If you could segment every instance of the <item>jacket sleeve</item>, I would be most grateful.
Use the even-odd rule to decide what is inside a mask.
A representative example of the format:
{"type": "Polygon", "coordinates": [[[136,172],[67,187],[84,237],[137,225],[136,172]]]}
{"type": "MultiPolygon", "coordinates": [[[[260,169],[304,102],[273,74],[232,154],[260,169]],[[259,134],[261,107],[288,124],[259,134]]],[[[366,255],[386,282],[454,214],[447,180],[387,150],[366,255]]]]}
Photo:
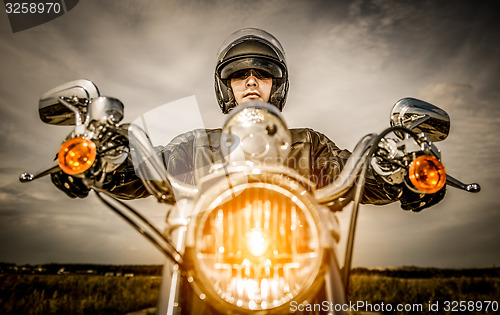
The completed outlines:
{"type": "MultiPolygon", "coordinates": [[[[311,146],[309,154],[311,163],[312,174],[318,188],[323,187],[333,182],[344,168],[347,161],[351,154],[348,150],[343,150],[337,147],[334,142],[324,135],[314,130],[306,129],[310,138],[311,146]]],[[[389,203],[398,200],[398,193],[391,189],[390,185],[377,182],[376,178],[370,168],[367,174],[362,201],[362,203],[375,204],[380,205],[389,203]]]]}
{"type": "MultiPolygon", "coordinates": [[[[434,205],[441,201],[444,197],[446,192],[446,187],[434,194],[419,194],[411,191],[404,186],[396,186],[388,184],[376,176],[370,167],[367,171],[365,186],[362,199],[362,203],[381,205],[400,200],[402,210],[410,210],[417,212],[434,205]]],[[[318,132],[311,130],[307,130],[309,134],[311,145],[310,155],[311,155],[313,178],[320,179],[316,181],[317,187],[322,187],[332,182],[342,170],[351,154],[349,151],[340,149],[326,136],[318,132]]]]}
{"type": "MultiPolygon", "coordinates": [[[[193,184],[193,166],[192,146],[188,144],[192,143],[191,137],[193,136],[190,132],[176,137],[166,146],[157,146],[155,149],[165,171],[169,170],[169,176],[173,176],[183,182],[193,184]]],[[[143,198],[151,195],[148,191],[140,178],[136,175],[132,159],[129,157],[126,162],[110,175],[111,179],[109,183],[103,187],[116,197],[122,199],[134,199],[143,198]]],[[[166,203],[175,204],[175,196],[170,196],[173,198],[167,198],[166,203]]]]}
{"type": "MultiPolygon", "coordinates": [[[[163,164],[164,171],[168,173],[169,178],[174,178],[180,182],[192,185],[196,185],[196,178],[204,175],[213,162],[212,154],[219,149],[216,145],[213,149],[210,140],[218,140],[219,130],[204,130],[198,129],[182,134],[172,139],[168,145],[155,147],[158,155],[163,164]]],[[[113,180],[106,189],[117,197],[124,199],[133,199],[145,197],[150,195],[143,184],[141,179],[135,174],[132,161],[129,159],[126,164],[112,175],[113,180]]],[[[173,198],[167,198],[167,203],[175,203],[175,196],[170,196],[173,198]]]]}
{"type": "Polygon", "coordinates": [[[132,160],[129,156],[125,162],[116,170],[110,174],[106,175],[109,179],[107,183],[102,187],[117,198],[122,199],[128,200],[148,197],[150,194],[145,187],[142,181],[135,173],[133,164],[132,160]]]}

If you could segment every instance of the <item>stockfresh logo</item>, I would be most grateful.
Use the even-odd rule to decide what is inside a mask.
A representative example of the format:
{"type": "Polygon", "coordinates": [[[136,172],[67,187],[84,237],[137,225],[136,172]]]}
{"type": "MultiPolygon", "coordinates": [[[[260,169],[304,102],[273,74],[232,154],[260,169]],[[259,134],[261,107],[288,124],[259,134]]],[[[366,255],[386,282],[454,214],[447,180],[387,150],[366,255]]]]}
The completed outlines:
{"type": "Polygon", "coordinates": [[[78,4],[79,0],[47,0],[43,1],[37,0],[28,1],[24,0],[19,1],[13,0],[4,0],[5,8],[5,12],[7,13],[11,27],[13,33],[19,32],[43,24],[63,15],[72,9],[78,4]]]}

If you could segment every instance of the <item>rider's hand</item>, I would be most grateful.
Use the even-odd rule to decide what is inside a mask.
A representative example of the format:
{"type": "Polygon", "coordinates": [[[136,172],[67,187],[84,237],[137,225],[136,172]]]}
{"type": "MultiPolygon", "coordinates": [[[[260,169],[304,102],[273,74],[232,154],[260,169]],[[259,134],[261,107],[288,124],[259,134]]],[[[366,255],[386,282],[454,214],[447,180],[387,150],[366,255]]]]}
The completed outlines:
{"type": "Polygon", "coordinates": [[[444,197],[446,192],[446,185],[441,190],[433,194],[420,194],[410,191],[408,188],[404,187],[402,197],[400,198],[401,206],[402,210],[411,210],[415,212],[419,212],[424,209],[432,206],[436,204],[441,201],[444,197]]]}
{"type": "Polygon", "coordinates": [[[71,176],[61,171],[60,172],[52,173],[51,176],[52,183],[59,189],[72,198],[77,198],[75,197],[84,198],[88,195],[90,189],[83,183],[82,179],[71,176]]]}

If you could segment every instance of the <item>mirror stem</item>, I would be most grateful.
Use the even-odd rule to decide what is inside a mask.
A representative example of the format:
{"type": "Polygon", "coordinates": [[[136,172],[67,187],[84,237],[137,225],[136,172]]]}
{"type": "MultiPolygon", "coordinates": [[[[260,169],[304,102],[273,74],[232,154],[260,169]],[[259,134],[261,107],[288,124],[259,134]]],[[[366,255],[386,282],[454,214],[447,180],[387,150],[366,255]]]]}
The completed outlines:
{"type": "Polygon", "coordinates": [[[408,129],[412,130],[416,127],[431,118],[430,117],[429,115],[425,115],[421,117],[420,117],[408,127],[408,129]]]}
{"type": "Polygon", "coordinates": [[[81,113],[77,107],[73,105],[68,102],[62,97],[59,98],[59,103],[60,103],[75,113],[75,123],[76,121],[75,131],[76,135],[80,135],[84,133],[85,131],[85,126],[83,125],[83,121],[81,113]]]}

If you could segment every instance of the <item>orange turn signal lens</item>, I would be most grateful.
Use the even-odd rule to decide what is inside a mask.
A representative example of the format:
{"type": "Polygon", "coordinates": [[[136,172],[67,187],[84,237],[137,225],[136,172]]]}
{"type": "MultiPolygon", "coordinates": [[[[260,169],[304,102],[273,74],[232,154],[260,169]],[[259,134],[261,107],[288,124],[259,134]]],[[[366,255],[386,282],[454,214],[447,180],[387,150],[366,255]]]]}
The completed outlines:
{"type": "Polygon", "coordinates": [[[438,192],[446,184],[446,172],[443,164],[434,156],[423,155],[417,158],[410,164],[409,171],[409,178],[414,187],[420,191],[429,194],[438,192]]]}
{"type": "Polygon", "coordinates": [[[67,174],[72,175],[83,173],[91,167],[96,157],[96,147],[95,143],[88,139],[79,137],[67,140],[61,147],[58,154],[58,163],[63,172],[67,174]]]}

